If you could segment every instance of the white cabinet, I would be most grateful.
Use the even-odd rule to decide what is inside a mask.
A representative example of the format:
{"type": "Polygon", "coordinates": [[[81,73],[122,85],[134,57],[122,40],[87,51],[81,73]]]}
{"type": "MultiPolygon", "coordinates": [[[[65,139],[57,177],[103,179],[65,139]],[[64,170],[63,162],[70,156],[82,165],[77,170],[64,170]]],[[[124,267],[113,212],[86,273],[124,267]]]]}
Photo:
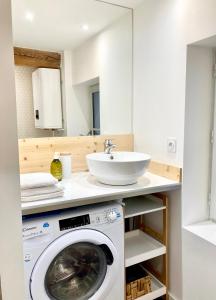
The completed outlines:
{"type": "Polygon", "coordinates": [[[33,72],[32,77],[33,88],[34,110],[35,127],[45,129],[58,129],[62,128],[62,115],[61,92],[60,70],[57,69],[40,68],[33,72]]]}
{"type": "MultiPolygon", "coordinates": [[[[137,221],[133,220],[132,224],[139,224],[135,230],[130,228],[125,234],[125,268],[141,263],[141,267],[151,276],[151,292],[135,299],[140,300],[153,300],[164,295],[164,299],[168,299],[168,256],[167,252],[168,238],[168,196],[161,194],[157,194],[157,196],[153,195],[140,196],[124,199],[125,207],[125,219],[134,218],[138,217],[137,221]],[[148,225],[144,217],[147,214],[152,213],[162,211],[163,228],[162,232],[155,231],[155,229],[148,225]],[[150,260],[160,256],[162,256],[162,268],[160,272],[154,267],[150,260]],[[143,265],[144,261],[146,264],[146,269],[143,265]]],[[[127,291],[127,299],[131,299],[131,294],[127,291]]]]}

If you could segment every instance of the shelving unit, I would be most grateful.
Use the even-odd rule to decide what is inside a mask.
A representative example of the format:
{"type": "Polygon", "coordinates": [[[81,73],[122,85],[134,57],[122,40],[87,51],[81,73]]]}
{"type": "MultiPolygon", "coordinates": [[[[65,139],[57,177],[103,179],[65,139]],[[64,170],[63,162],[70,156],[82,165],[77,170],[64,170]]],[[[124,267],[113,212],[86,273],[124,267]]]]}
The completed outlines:
{"type": "Polygon", "coordinates": [[[152,195],[145,195],[147,196],[129,198],[124,200],[125,204],[125,218],[129,218],[154,212],[166,209],[166,206],[164,206],[160,199],[152,195]]]}
{"type": "Polygon", "coordinates": [[[157,194],[124,199],[125,207],[125,219],[136,217],[138,218],[138,229],[129,231],[125,233],[125,265],[128,267],[140,263],[146,262],[147,269],[145,269],[151,277],[152,288],[152,292],[136,299],[139,300],[153,300],[161,296],[166,300],[168,300],[168,296],[167,292],[168,288],[168,253],[167,249],[168,239],[168,196],[159,193],[157,194]],[[158,211],[162,211],[163,217],[163,229],[162,233],[158,232],[146,224],[143,216],[150,213],[156,212],[158,211]],[[150,264],[148,260],[158,257],[159,256],[163,256],[163,268],[161,274],[150,264]]]}
{"type": "Polygon", "coordinates": [[[147,234],[140,230],[134,230],[129,232],[125,233],[125,263],[126,267],[128,267],[132,265],[140,263],[158,256],[162,255],[166,253],[166,247],[161,243],[156,240],[147,234]]]}

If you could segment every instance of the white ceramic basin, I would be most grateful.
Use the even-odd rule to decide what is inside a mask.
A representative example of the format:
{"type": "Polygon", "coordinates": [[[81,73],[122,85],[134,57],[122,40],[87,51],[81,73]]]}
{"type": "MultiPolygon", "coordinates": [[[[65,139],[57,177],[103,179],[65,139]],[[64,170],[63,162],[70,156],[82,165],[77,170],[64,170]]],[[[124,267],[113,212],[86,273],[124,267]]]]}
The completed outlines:
{"type": "Polygon", "coordinates": [[[89,170],[91,174],[95,176],[101,183],[112,185],[127,185],[136,183],[138,178],[144,174],[150,162],[151,158],[149,155],[143,153],[131,152],[113,152],[112,154],[108,154],[102,152],[98,153],[94,153],[86,155],[89,170]]]}

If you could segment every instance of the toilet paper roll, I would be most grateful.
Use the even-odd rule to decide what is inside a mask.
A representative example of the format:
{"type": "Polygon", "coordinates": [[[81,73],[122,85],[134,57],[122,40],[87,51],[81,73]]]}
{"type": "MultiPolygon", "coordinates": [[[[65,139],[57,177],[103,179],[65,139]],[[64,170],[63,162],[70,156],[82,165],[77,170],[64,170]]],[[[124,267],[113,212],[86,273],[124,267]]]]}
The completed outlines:
{"type": "Polygon", "coordinates": [[[72,169],[72,160],[71,153],[60,153],[60,158],[59,158],[62,164],[62,171],[63,179],[66,179],[71,177],[72,169]]]}

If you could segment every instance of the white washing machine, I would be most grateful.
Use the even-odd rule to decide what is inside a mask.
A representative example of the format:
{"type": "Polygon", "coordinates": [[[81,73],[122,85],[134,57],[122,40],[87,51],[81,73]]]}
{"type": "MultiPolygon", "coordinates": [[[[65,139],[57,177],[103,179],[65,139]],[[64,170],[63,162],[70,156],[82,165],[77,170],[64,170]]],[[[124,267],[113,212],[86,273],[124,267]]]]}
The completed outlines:
{"type": "Polygon", "coordinates": [[[124,223],[122,206],[116,202],[111,202],[108,204],[100,204],[40,214],[23,217],[24,262],[25,268],[25,278],[27,299],[42,300],[124,300],[124,223]]]}

